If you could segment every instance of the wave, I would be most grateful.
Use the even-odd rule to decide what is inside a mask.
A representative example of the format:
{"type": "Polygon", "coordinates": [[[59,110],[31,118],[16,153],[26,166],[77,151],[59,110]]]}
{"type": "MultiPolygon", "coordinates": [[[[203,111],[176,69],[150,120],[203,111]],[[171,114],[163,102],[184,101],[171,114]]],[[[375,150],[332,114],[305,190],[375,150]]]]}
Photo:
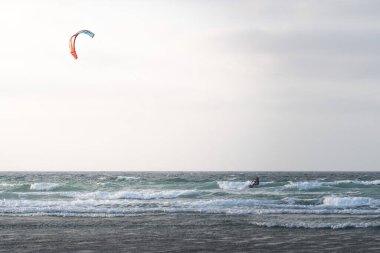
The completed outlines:
{"type": "Polygon", "coordinates": [[[24,185],[20,183],[0,183],[0,189],[8,189],[18,187],[24,185]]]}
{"type": "Polygon", "coordinates": [[[136,180],[140,179],[140,177],[130,176],[117,176],[116,179],[116,181],[123,181],[136,180]]]}
{"type": "Polygon", "coordinates": [[[275,182],[273,181],[269,181],[267,182],[260,182],[260,185],[268,185],[275,184],[275,182]]]}
{"type": "Polygon", "coordinates": [[[250,223],[257,226],[266,227],[273,227],[294,228],[323,229],[328,229],[326,228],[335,229],[357,228],[361,228],[380,227],[380,222],[360,222],[354,223],[356,222],[334,223],[316,223],[310,222],[312,223],[304,222],[252,222],[250,223]]]}
{"type": "MultiPolygon", "coordinates": [[[[154,195],[147,196],[143,199],[132,196],[125,197],[123,194],[111,196],[103,193],[87,193],[87,195],[77,195],[73,198],[41,200],[42,199],[6,199],[0,200],[0,215],[35,215],[39,214],[44,215],[51,215],[53,212],[55,215],[70,216],[80,214],[84,216],[101,215],[99,216],[115,215],[120,216],[132,214],[167,213],[189,213],[212,214],[241,215],[253,215],[254,218],[271,219],[264,216],[269,215],[274,215],[288,219],[298,218],[294,215],[323,215],[339,215],[340,219],[344,215],[351,219],[353,215],[363,217],[370,217],[378,220],[377,216],[380,215],[380,209],[369,206],[363,206],[359,209],[352,208],[342,208],[341,204],[333,206],[324,204],[316,205],[299,205],[285,204],[278,200],[252,199],[239,199],[191,200],[185,198],[179,199],[174,196],[181,196],[179,192],[172,196],[154,195]],[[288,214],[292,216],[281,216],[288,214]]],[[[313,221],[312,217],[309,221],[313,221]]]]}
{"type": "Polygon", "coordinates": [[[380,185],[380,180],[365,181],[355,180],[340,180],[331,182],[315,181],[311,181],[295,182],[289,181],[289,183],[283,186],[286,188],[295,188],[301,191],[306,190],[304,191],[326,187],[336,186],[349,184],[358,185],[364,185],[368,186],[375,185],[380,185]]]}
{"type": "Polygon", "coordinates": [[[292,215],[288,220],[296,219],[300,215],[310,215],[310,222],[314,220],[312,215],[339,215],[340,219],[344,216],[348,220],[354,215],[371,215],[369,216],[379,215],[379,212],[366,210],[361,213],[339,210],[278,210],[274,209],[252,210],[225,208],[189,207],[164,206],[147,206],[140,203],[132,203],[127,199],[125,203],[113,202],[116,200],[102,200],[103,203],[98,200],[79,200],[59,203],[54,201],[43,201],[31,203],[27,201],[22,201],[0,208],[0,215],[48,215],[73,216],[80,214],[84,217],[96,215],[103,216],[122,216],[134,214],[171,213],[189,213],[206,214],[239,215],[251,215],[256,218],[267,219],[273,219],[272,215],[292,215]]]}
{"type": "Polygon", "coordinates": [[[217,181],[219,188],[226,190],[241,190],[248,187],[250,183],[250,181],[241,182],[227,181],[217,181]]]}
{"type": "Polygon", "coordinates": [[[351,184],[368,185],[380,185],[380,180],[363,181],[357,180],[338,180],[340,181],[335,181],[336,184],[351,184]]]}
{"type": "Polygon", "coordinates": [[[299,190],[309,190],[319,188],[327,184],[325,183],[316,181],[314,182],[288,182],[290,183],[284,186],[286,188],[297,188],[299,190]]]}
{"type": "Polygon", "coordinates": [[[359,181],[363,184],[368,185],[380,185],[380,180],[374,180],[370,181],[359,181]]]}
{"type": "Polygon", "coordinates": [[[367,197],[344,197],[328,196],[330,197],[325,197],[323,200],[323,205],[330,206],[345,208],[350,207],[368,206],[372,206],[377,204],[377,201],[371,198],[367,197]]]}
{"type": "Polygon", "coordinates": [[[65,197],[69,197],[79,199],[101,199],[105,200],[122,199],[146,199],[144,200],[151,199],[170,199],[182,197],[190,197],[195,196],[200,194],[200,192],[193,190],[183,190],[177,191],[173,190],[163,191],[151,191],[146,190],[138,192],[127,191],[105,192],[100,191],[83,193],[77,192],[71,192],[61,193],[61,195],[65,197]]]}
{"type": "Polygon", "coordinates": [[[225,199],[219,199],[217,200],[202,200],[190,202],[186,204],[190,206],[201,207],[239,207],[243,206],[247,207],[254,206],[260,206],[274,204],[279,202],[275,200],[265,200],[245,199],[237,199],[233,200],[225,199]]]}
{"type": "Polygon", "coordinates": [[[61,184],[53,183],[34,183],[30,185],[30,189],[32,190],[41,191],[48,191],[56,189],[61,186],[59,185],[61,184]]]}

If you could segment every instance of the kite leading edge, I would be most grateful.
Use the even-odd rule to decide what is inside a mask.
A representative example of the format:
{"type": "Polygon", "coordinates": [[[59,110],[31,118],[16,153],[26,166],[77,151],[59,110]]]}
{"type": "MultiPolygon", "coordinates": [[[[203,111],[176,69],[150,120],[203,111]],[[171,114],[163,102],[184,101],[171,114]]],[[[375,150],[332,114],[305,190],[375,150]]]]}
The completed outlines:
{"type": "Polygon", "coordinates": [[[75,48],[75,42],[78,35],[82,33],[87,35],[91,37],[92,38],[93,38],[95,34],[92,32],[88,30],[81,30],[79,31],[75,34],[71,36],[69,43],[70,45],[71,53],[76,60],[78,58],[75,48]]]}

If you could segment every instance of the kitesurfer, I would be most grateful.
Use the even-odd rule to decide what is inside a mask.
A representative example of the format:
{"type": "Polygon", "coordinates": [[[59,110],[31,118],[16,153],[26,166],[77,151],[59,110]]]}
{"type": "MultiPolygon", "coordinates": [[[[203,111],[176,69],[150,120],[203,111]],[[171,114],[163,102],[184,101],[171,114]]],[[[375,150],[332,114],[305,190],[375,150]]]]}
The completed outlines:
{"type": "Polygon", "coordinates": [[[259,184],[259,177],[257,177],[252,181],[251,182],[249,186],[249,188],[253,188],[254,186],[258,186],[259,184]]]}

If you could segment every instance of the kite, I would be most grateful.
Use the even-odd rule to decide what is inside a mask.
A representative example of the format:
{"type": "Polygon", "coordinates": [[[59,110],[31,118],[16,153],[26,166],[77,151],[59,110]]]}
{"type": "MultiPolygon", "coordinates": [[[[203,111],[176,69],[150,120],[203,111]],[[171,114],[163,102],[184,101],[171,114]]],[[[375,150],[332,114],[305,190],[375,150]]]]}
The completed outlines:
{"type": "Polygon", "coordinates": [[[78,58],[75,48],[75,42],[78,35],[82,33],[87,35],[91,37],[92,38],[93,38],[95,34],[92,32],[88,30],[81,30],[79,31],[72,36],[71,37],[69,42],[70,44],[71,53],[76,60],[78,58]]]}

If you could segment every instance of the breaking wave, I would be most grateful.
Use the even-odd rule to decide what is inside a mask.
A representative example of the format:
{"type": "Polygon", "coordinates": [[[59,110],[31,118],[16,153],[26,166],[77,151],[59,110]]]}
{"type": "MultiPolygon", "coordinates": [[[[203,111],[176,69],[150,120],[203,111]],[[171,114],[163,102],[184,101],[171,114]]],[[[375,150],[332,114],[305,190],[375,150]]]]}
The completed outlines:
{"type": "Polygon", "coordinates": [[[61,193],[62,196],[74,198],[79,199],[100,199],[104,200],[125,199],[146,199],[144,200],[153,199],[170,199],[182,197],[191,197],[200,194],[200,192],[193,190],[183,190],[177,191],[173,190],[163,191],[154,191],[147,190],[143,191],[127,191],[105,192],[98,191],[96,192],[88,192],[84,193],[78,192],[71,192],[61,193]]]}
{"type": "Polygon", "coordinates": [[[116,181],[123,181],[136,180],[140,179],[140,177],[130,176],[117,176],[116,179],[116,181]]]}
{"type": "Polygon", "coordinates": [[[324,187],[328,187],[335,186],[351,184],[354,185],[362,185],[371,186],[380,185],[380,180],[365,181],[353,180],[337,180],[339,181],[328,182],[318,181],[314,181],[294,182],[291,181],[283,187],[288,188],[293,188],[297,189],[301,191],[305,190],[305,191],[324,187]]]}
{"type": "Polygon", "coordinates": [[[323,174],[311,173],[285,174],[269,173],[267,177],[261,176],[262,180],[259,186],[252,189],[248,187],[250,183],[247,179],[255,178],[253,173],[165,173],[124,173],[119,172],[99,173],[85,173],[79,173],[0,174],[0,215],[14,215],[31,216],[40,215],[98,217],[108,217],[147,214],[186,213],[241,216],[261,226],[273,226],[295,228],[324,228],[377,227],[380,217],[380,173],[372,174],[323,174]]]}
{"type": "Polygon", "coordinates": [[[357,228],[371,228],[380,227],[380,222],[360,222],[356,223],[352,222],[338,223],[320,223],[298,222],[288,222],[290,223],[284,222],[252,222],[250,223],[257,226],[266,227],[273,227],[294,228],[298,228],[319,229],[336,229],[357,228]]]}
{"type": "Polygon", "coordinates": [[[241,190],[248,187],[250,183],[250,181],[241,182],[227,181],[218,181],[217,183],[219,187],[220,188],[226,190],[241,190]]]}
{"type": "Polygon", "coordinates": [[[61,186],[59,185],[61,184],[53,183],[34,183],[30,185],[30,189],[32,190],[41,191],[48,191],[56,189],[61,186]]]}
{"type": "Polygon", "coordinates": [[[375,200],[371,198],[365,197],[344,197],[328,196],[330,197],[325,197],[323,201],[323,205],[338,207],[346,208],[349,207],[370,206],[377,204],[375,200]]]}

